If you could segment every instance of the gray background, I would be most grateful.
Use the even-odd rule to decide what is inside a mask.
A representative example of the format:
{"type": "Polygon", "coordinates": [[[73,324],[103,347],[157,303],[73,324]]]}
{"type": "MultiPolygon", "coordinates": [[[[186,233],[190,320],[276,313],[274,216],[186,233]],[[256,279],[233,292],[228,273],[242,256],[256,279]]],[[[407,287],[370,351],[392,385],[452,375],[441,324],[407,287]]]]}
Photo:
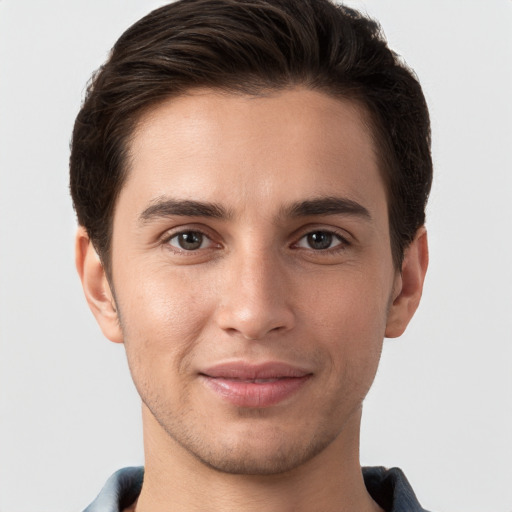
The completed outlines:
{"type": "MultiPolygon", "coordinates": [[[[424,506],[432,510],[452,512],[512,511],[512,240],[512,145],[512,0],[372,0],[349,3],[363,8],[380,20],[391,44],[418,73],[430,105],[433,125],[436,178],[428,213],[431,260],[423,302],[407,333],[401,339],[386,341],[380,373],[366,402],[362,440],[362,463],[403,467],[424,506]]],[[[124,28],[162,2],[154,0],[0,0],[0,512],[79,511],[94,497],[109,474],[121,466],[143,463],[138,399],[127,371],[123,348],[104,340],[85,304],[73,262],[74,217],[67,189],[67,166],[70,132],[87,80],[124,28]]]]}

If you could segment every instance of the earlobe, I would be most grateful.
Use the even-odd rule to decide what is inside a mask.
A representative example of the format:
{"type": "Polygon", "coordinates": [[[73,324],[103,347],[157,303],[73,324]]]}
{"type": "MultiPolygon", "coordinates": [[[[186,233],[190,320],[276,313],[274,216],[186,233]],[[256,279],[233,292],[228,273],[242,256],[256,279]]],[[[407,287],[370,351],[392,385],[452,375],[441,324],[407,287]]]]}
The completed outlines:
{"type": "Polygon", "coordinates": [[[85,229],[80,226],[77,231],[75,243],[75,261],[77,270],[81,281],[85,296],[90,308],[96,319],[104,335],[110,340],[117,343],[122,343],[123,339],[121,327],[119,321],[116,303],[102,264],[99,257],[94,248],[85,229]]]}
{"type": "Polygon", "coordinates": [[[390,307],[386,327],[385,336],[389,338],[399,337],[403,333],[414,314],[419,304],[423,289],[424,280],[428,265],[428,248],[427,235],[425,227],[421,227],[417,232],[414,239],[404,253],[404,257],[401,275],[397,276],[396,289],[396,295],[390,307]]]}

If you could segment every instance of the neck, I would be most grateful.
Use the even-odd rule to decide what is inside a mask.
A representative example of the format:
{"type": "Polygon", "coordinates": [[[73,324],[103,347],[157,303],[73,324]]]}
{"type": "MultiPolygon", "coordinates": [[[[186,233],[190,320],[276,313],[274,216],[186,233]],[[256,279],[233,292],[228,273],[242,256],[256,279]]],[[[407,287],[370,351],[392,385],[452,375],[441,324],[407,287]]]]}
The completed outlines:
{"type": "Polygon", "coordinates": [[[315,457],[291,471],[274,475],[245,475],[224,473],[207,466],[167,435],[149,412],[144,410],[144,435],[146,459],[144,484],[136,506],[136,512],[190,512],[200,510],[215,510],[219,512],[304,512],[314,510],[326,512],[346,512],[356,510],[363,512],[379,512],[379,508],[366,491],[359,462],[359,431],[361,414],[360,410],[355,412],[335,441],[315,457]]]}

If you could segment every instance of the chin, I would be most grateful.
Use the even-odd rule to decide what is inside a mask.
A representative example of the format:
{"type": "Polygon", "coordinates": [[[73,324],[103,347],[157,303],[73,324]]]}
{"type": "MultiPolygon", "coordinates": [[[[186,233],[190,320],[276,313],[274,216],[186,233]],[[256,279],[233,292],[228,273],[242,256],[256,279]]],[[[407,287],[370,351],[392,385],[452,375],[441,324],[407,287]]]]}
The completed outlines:
{"type": "Polygon", "coordinates": [[[308,462],[324,450],[333,440],[333,436],[313,436],[301,435],[298,431],[295,440],[288,432],[275,429],[270,432],[266,431],[258,432],[254,429],[249,429],[244,436],[237,435],[237,439],[213,439],[211,435],[208,443],[191,438],[185,439],[174,439],[197,460],[206,466],[219,472],[230,474],[267,476],[288,473],[308,462]],[[309,437],[313,437],[308,444],[303,441],[309,437]]]}
{"type": "Polygon", "coordinates": [[[162,446],[170,442],[168,453],[189,459],[192,464],[197,463],[224,474],[269,476],[289,473],[307,464],[320,455],[336,440],[344,437],[343,432],[349,435],[360,419],[360,404],[352,408],[344,406],[337,412],[334,404],[321,408],[329,411],[322,413],[298,414],[288,410],[286,415],[273,410],[241,409],[230,415],[224,413],[216,415],[211,409],[198,407],[181,408],[180,413],[173,412],[180,407],[170,407],[166,401],[152,398],[144,400],[144,429],[154,434],[162,446]]]}

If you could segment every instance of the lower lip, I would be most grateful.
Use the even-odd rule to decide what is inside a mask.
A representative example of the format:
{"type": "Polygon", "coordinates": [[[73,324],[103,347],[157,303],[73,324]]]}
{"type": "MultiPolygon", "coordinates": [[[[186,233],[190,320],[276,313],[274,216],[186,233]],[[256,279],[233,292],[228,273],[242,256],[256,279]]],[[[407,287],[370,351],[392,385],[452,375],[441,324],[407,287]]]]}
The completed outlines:
{"type": "Polygon", "coordinates": [[[275,405],[283,401],[291,396],[299,390],[309,379],[311,375],[306,375],[302,377],[284,378],[259,383],[223,378],[215,378],[203,375],[203,380],[210,389],[223,399],[228,402],[239,407],[256,408],[263,408],[275,405]]]}

